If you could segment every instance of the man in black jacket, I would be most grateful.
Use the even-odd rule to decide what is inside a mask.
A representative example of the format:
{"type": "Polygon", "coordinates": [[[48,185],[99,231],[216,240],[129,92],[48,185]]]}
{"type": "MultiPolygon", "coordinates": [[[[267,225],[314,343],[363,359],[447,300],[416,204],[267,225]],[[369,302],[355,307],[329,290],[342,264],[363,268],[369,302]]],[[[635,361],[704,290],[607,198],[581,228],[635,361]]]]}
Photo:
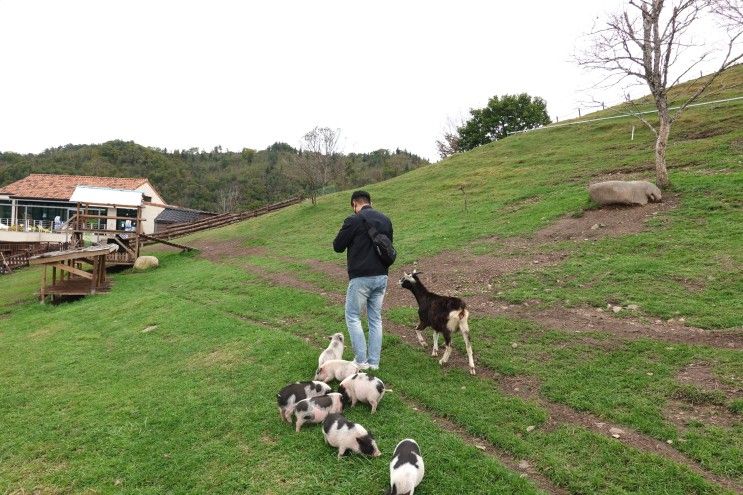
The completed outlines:
{"type": "Polygon", "coordinates": [[[382,341],[382,325],[381,310],[387,283],[388,268],[380,260],[369,235],[367,224],[373,225],[379,233],[385,234],[393,241],[393,230],[391,221],[380,212],[372,208],[370,194],[365,191],[355,191],[350,199],[354,214],[346,218],[333,243],[334,250],[340,253],[347,249],[347,267],[350,280],[346,294],[345,315],[348,330],[355,356],[354,361],[363,369],[378,369],[380,360],[382,341]],[[369,337],[368,347],[361,324],[361,315],[363,308],[367,310],[369,337]]]}

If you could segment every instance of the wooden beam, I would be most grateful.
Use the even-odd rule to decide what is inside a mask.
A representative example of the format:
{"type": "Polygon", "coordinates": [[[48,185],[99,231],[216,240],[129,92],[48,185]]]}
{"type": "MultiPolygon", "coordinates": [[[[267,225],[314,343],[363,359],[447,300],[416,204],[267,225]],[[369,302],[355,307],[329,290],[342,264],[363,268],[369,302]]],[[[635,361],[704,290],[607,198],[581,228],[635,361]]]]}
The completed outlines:
{"type": "Polygon", "coordinates": [[[70,266],[63,264],[59,263],[55,265],[51,265],[58,268],[63,271],[69,272],[69,274],[74,274],[87,279],[94,279],[92,274],[79,269],[72,266],[70,266]]]}
{"type": "Polygon", "coordinates": [[[189,251],[193,250],[193,248],[167,240],[161,239],[145,234],[140,234],[140,237],[148,240],[155,243],[160,243],[174,247],[179,248],[183,250],[189,251]]]}
{"type": "Polygon", "coordinates": [[[122,247],[132,256],[136,258],[136,255],[134,251],[133,251],[127,246],[119,239],[115,236],[114,235],[113,239],[118,245],[122,247]]]}

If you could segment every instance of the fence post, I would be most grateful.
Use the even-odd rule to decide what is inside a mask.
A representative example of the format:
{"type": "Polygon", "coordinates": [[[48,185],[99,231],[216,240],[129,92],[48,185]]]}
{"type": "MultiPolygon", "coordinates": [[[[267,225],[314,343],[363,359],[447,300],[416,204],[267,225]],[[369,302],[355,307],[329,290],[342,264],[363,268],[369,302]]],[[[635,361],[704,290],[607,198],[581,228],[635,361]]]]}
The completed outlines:
{"type": "Polygon", "coordinates": [[[635,127],[633,124],[631,131],[631,141],[635,140],[634,139],[635,127]]]}

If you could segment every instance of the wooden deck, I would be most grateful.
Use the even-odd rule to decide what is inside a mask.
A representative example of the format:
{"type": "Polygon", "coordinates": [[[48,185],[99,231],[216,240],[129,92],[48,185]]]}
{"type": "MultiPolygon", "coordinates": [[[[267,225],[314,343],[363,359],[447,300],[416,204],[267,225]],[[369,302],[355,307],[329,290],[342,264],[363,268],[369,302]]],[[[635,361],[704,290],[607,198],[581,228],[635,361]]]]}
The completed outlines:
{"type": "MultiPolygon", "coordinates": [[[[91,284],[89,280],[81,278],[71,278],[46,287],[44,290],[44,294],[53,298],[56,296],[87,295],[91,295],[91,284]]],[[[101,293],[108,292],[112,286],[108,279],[96,287],[95,293],[101,293]]],[[[41,297],[41,291],[37,294],[41,297]]]]}
{"type": "Polygon", "coordinates": [[[96,246],[45,253],[29,258],[29,265],[42,265],[41,278],[41,288],[39,292],[40,303],[44,304],[47,294],[53,299],[58,296],[68,296],[89,295],[109,291],[110,283],[106,277],[106,257],[117,249],[116,245],[110,244],[103,246],[96,246]],[[47,286],[47,268],[51,268],[51,284],[47,286]],[[83,270],[83,262],[92,265],[92,272],[83,270]],[[56,275],[59,271],[59,279],[56,275]]]}

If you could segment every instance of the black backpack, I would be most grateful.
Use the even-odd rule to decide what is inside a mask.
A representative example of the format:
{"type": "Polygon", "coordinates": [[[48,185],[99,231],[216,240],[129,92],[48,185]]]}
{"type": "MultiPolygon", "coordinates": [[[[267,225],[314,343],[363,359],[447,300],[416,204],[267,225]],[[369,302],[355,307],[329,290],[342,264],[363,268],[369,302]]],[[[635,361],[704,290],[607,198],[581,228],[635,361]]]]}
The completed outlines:
{"type": "Polygon", "coordinates": [[[390,238],[385,233],[379,233],[375,227],[368,222],[362,215],[362,219],[367,229],[368,234],[371,240],[378,257],[385,267],[391,266],[395,261],[397,254],[390,238]]]}

